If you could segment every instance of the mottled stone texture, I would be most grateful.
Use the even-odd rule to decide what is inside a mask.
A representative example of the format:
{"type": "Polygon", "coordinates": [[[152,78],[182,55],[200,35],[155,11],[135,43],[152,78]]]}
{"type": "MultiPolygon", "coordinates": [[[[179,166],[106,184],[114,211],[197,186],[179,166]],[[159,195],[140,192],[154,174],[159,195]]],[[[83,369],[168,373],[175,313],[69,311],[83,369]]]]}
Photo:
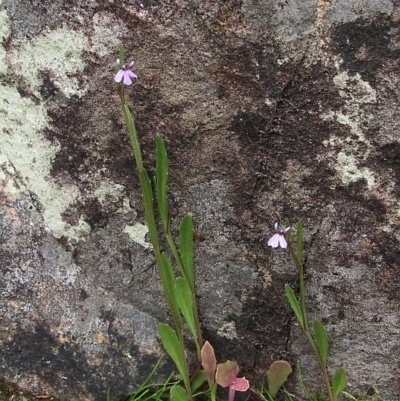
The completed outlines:
{"type": "MultiPolygon", "coordinates": [[[[300,363],[305,381],[313,390],[323,387],[309,347],[296,326],[283,294],[284,283],[296,284],[296,273],[285,252],[266,249],[266,241],[276,220],[304,218],[307,301],[311,316],[325,322],[331,344],[330,363],[332,370],[341,365],[348,370],[350,392],[358,396],[374,385],[383,401],[395,400],[400,391],[399,341],[400,139],[400,2],[396,0],[209,0],[52,1],[3,0],[0,4],[0,167],[0,268],[0,375],[38,394],[50,393],[62,400],[104,400],[107,387],[115,399],[134,390],[163,351],[157,338],[157,323],[168,319],[151,251],[146,240],[139,185],[112,78],[119,42],[123,42],[140,78],[126,93],[135,116],[147,163],[152,169],[155,132],[162,134],[170,156],[170,203],[175,227],[185,212],[192,212],[199,235],[196,248],[198,293],[205,336],[214,344],[219,359],[237,359],[243,372],[253,383],[261,381],[269,363],[278,358],[300,363]]],[[[171,364],[166,361],[159,375],[170,373],[171,364]]],[[[301,393],[293,377],[292,392],[301,393]]]]}

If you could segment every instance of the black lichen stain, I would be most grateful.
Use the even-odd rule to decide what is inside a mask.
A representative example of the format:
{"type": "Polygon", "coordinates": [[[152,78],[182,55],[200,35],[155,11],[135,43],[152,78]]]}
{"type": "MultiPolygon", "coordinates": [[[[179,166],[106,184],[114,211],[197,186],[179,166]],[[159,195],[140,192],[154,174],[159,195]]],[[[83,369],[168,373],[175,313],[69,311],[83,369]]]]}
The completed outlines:
{"type": "Polygon", "coordinates": [[[41,73],[42,83],[39,88],[39,91],[41,95],[43,100],[46,100],[55,96],[60,92],[52,80],[49,73],[45,71],[41,73]]]}
{"type": "Polygon", "coordinates": [[[231,129],[233,132],[237,132],[241,136],[247,140],[252,144],[258,144],[262,137],[266,135],[267,126],[267,122],[266,118],[259,114],[248,112],[240,112],[232,119],[231,129]]]}
{"type": "Polygon", "coordinates": [[[343,68],[353,73],[359,73],[363,79],[371,83],[376,83],[377,74],[387,60],[395,60],[399,58],[400,54],[400,50],[391,48],[392,33],[391,29],[396,27],[394,23],[389,16],[383,15],[373,20],[357,19],[357,20],[337,26],[332,33],[332,38],[334,42],[334,46],[336,50],[344,60],[343,68]]]}
{"type": "Polygon", "coordinates": [[[90,296],[86,290],[82,288],[81,287],[80,292],[79,298],[81,301],[85,301],[87,298],[91,297],[90,296]]]}
{"type": "Polygon", "coordinates": [[[379,161],[385,166],[389,167],[395,173],[396,185],[395,191],[397,196],[400,196],[400,142],[395,141],[381,147],[380,150],[379,161]]]}
{"type": "MultiPolygon", "coordinates": [[[[3,349],[7,350],[3,357],[3,361],[8,371],[31,374],[33,372],[45,383],[53,389],[61,399],[65,399],[65,393],[77,400],[87,395],[97,400],[105,401],[107,388],[111,389],[113,395],[127,395],[131,389],[131,385],[127,377],[127,372],[131,363],[128,358],[124,356],[116,341],[113,345],[106,346],[102,355],[103,360],[101,365],[94,367],[88,363],[86,355],[75,342],[60,342],[51,334],[50,329],[45,323],[38,323],[33,332],[26,331],[21,327],[9,342],[4,342],[3,349]]],[[[154,359],[147,356],[142,361],[141,381],[143,380],[151,370],[154,359]]],[[[131,344],[130,353],[137,356],[139,352],[135,345],[131,344]]],[[[116,317],[105,310],[104,318],[112,320],[116,317]]]]}
{"type": "Polygon", "coordinates": [[[4,343],[3,347],[8,350],[4,357],[8,369],[14,369],[23,373],[30,373],[34,372],[42,380],[61,393],[63,388],[75,388],[77,392],[83,394],[87,392],[97,394],[99,394],[102,388],[101,383],[96,382],[96,373],[88,363],[85,354],[77,348],[74,344],[68,343],[60,343],[53,337],[48,326],[44,323],[38,323],[33,332],[28,332],[20,328],[10,341],[4,343]]]}
{"type": "Polygon", "coordinates": [[[393,300],[400,301],[400,277],[398,269],[400,257],[400,251],[398,247],[398,242],[392,234],[386,233],[381,233],[380,235],[376,235],[373,239],[377,246],[375,250],[378,254],[382,256],[384,263],[381,263],[375,275],[375,279],[379,289],[384,293],[389,300],[393,300]]]}
{"type": "MultiPolygon", "coordinates": [[[[91,229],[103,228],[108,224],[109,214],[113,212],[111,210],[105,211],[102,206],[98,200],[92,198],[85,201],[79,201],[72,204],[63,212],[62,216],[63,220],[71,225],[78,225],[80,218],[90,225],[91,229]]],[[[118,209],[121,205],[117,204],[114,205],[114,211],[118,209]]]]}

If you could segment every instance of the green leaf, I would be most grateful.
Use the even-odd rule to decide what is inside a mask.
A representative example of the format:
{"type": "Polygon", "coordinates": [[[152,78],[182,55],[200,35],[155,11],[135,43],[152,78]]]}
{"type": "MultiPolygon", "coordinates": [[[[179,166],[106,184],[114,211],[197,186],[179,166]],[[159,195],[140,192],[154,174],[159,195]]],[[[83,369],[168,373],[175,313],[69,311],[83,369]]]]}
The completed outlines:
{"type": "Polygon", "coordinates": [[[132,147],[134,154],[137,166],[139,173],[143,170],[143,163],[141,149],[140,144],[138,139],[135,125],[133,117],[128,106],[125,104],[123,109],[124,111],[124,115],[131,142],[132,147]]]}
{"type": "Polygon", "coordinates": [[[207,380],[207,377],[204,371],[205,370],[199,370],[196,375],[191,382],[191,387],[192,393],[193,393],[199,389],[207,380]]]}
{"type": "Polygon", "coordinates": [[[229,360],[225,362],[217,365],[216,378],[216,382],[222,387],[228,387],[236,378],[239,371],[239,367],[236,361],[231,361],[229,360]]]}
{"type": "Polygon", "coordinates": [[[186,214],[183,219],[180,226],[180,252],[183,265],[186,277],[189,282],[190,288],[193,293],[194,290],[194,275],[193,252],[193,231],[194,233],[193,224],[193,220],[191,214],[186,214]]]}
{"type": "Polygon", "coordinates": [[[146,221],[148,226],[150,239],[155,250],[156,251],[158,247],[158,240],[154,215],[153,204],[154,201],[152,188],[150,179],[146,170],[144,169],[139,172],[139,178],[142,188],[145,213],[146,221]]]}
{"type": "Polygon", "coordinates": [[[297,257],[300,263],[302,263],[303,253],[303,226],[302,219],[299,219],[297,223],[297,257]]]}
{"type": "MultiPolygon", "coordinates": [[[[193,313],[193,301],[192,294],[188,285],[187,281],[182,277],[178,277],[175,281],[175,295],[177,302],[182,314],[184,317],[190,331],[193,336],[194,340],[197,341],[196,329],[195,325],[195,321],[193,313]]],[[[200,348],[199,350],[200,354],[200,348]]]]}
{"type": "Polygon", "coordinates": [[[295,295],[293,290],[290,286],[289,284],[285,284],[285,290],[287,298],[290,304],[293,311],[294,311],[295,315],[301,326],[303,330],[304,328],[304,318],[298,301],[295,295]]]}
{"type": "Polygon", "coordinates": [[[167,191],[168,169],[168,158],[164,143],[161,137],[157,134],[155,138],[156,144],[156,181],[157,197],[158,207],[162,224],[165,231],[168,231],[169,221],[168,208],[167,191]]]}
{"type": "Polygon", "coordinates": [[[171,358],[175,364],[182,378],[184,379],[188,377],[186,369],[185,356],[184,356],[182,348],[175,331],[168,324],[162,323],[159,326],[159,334],[163,345],[166,351],[171,358]]]}
{"type": "Polygon", "coordinates": [[[317,320],[316,319],[313,323],[314,335],[321,359],[325,367],[327,366],[328,350],[328,341],[327,334],[325,328],[321,322],[317,320]]]}
{"type": "Polygon", "coordinates": [[[173,401],[188,401],[188,397],[186,392],[184,388],[182,386],[176,385],[172,387],[170,391],[170,400],[173,401]]]}
{"type": "Polygon", "coordinates": [[[333,377],[333,381],[332,383],[334,399],[336,400],[339,394],[345,390],[347,386],[347,376],[345,370],[342,368],[338,368],[335,373],[333,377]]]}
{"type": "Polygon", "coordinates": [[[292,368],[288,362],[283,360],[279,360],[272,363],[267,373],[268,387],[268,394],[274,399],[279,390],[286,381],[288,377],[292,372],[292,368]]]}
{"type": "Polygon", "coordinates": [[[173,267],[167,255],[163,251],[161,256],[164,281],[165,285],[166,296],[169,300],[169,304],[173,309],[172,313],[180,319],[179,306],[176,298],[175,285],[175,276],[173,267]]]}

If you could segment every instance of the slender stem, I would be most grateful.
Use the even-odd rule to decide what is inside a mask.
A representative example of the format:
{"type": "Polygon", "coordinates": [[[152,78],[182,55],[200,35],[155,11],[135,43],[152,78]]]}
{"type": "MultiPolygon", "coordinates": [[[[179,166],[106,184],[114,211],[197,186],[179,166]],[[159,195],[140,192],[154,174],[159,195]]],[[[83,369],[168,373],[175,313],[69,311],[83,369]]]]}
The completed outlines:
{"type": "Polygon", "coordinates": [[[304,267],[302,263],[297,256],[293,247],[292,243],[291,238],[288,238],[288,249],[293,261],[297,268],[299,276],[300,302],[300,306],[302,314],[303,320],[302,324],[303,330],[308,340],[312,347],[317,358],[318,364],[322,373],[325,387],[330,401],[335,401],[332,390],[327,369],[322,359],[317,345],[315,341],[309,328],[305,304],[305,292],[304,271],[304,267]]]}

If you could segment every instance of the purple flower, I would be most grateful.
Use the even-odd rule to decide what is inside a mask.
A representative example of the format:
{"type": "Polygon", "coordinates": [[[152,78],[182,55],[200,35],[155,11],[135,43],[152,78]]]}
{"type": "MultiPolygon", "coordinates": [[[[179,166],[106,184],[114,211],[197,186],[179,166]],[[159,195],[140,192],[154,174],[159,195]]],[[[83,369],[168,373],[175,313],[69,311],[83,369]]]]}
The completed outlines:
{"type": "MultiPolygon", "coordinates": [[[[131,69],[134,63],[132,60],[129,64],[126,64],[122,65],[120,69],[116,74],[114,78],[114,81],[118,83],[123,82],[123,84],[128,86],[132,84],[132,78],[137,80],[138,76],[131,69]]],[[[120,61],[121,60],[117,59],[116,63],[119,67],[120,65],[120,61]]]]}
{"type": "Polygon", "coordinates": [[[268,241],[268,246],[270,246],[276,249],[279,245],[281,248],[287,248],[286,234],[290,229],[290,227],[282,228],[284,229],[279,228],[278,223],[275,223],[274,228],[275,229],[275,233],[268,241]]]}

